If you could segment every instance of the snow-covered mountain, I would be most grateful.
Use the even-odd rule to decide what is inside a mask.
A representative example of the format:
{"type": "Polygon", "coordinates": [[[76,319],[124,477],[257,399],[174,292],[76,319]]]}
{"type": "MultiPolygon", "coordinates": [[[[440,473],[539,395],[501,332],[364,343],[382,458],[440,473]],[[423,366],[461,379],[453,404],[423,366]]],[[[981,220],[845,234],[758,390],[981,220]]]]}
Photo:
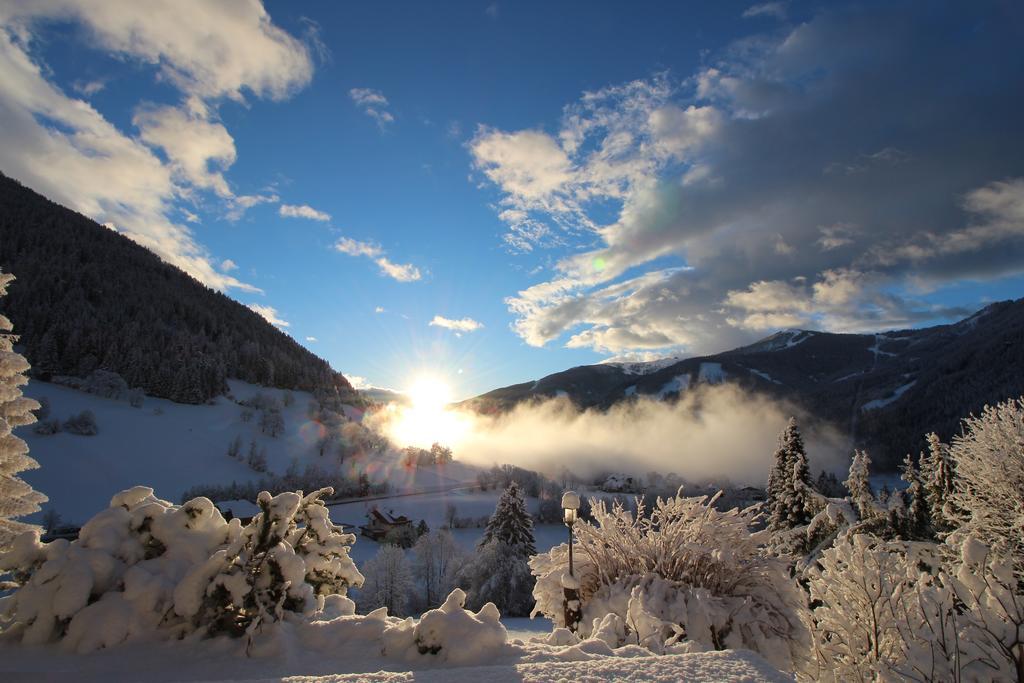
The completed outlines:
{"type": "Polygon", "coordinates": [[[870,448],[875,462],[883,467],[894,467],[906,453],[921,450],[925,433],[935,431],[946,440],[956,432],[961,417],[1002,400],[1024,394],[1024,375],[1015,369],[1024,367],[1024,299],[992,304],[958,323],[913,330],[890,331],[876,334],[840,334],[794,329],[780,331],[756,343],[714,355],[648,364],[609,363],[577,367],[533,381],[497,389],[465,402],[484,412],[505,411],[519,402],[565,395],[580,407],[606,408],[618,402],[644,396],[667,401],[701,384],[734,383],[747,390],[791,401],[813,415],[850,434],[857,445],[870,448]]]}

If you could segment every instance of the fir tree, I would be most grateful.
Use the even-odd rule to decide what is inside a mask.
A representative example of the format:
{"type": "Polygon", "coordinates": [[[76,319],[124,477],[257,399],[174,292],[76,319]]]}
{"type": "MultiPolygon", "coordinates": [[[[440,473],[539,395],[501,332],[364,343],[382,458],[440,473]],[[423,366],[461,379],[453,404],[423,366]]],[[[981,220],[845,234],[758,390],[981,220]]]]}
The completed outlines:
{"type": "Polygon", "coordinates": [[[534,542],[532,519],[528,513],[517,483],[513,481],[503,493],[497,504],[496,509],[489,520],[484,534],[477,547],[480,548],[494,541],[500,541],[515,549],[521,549],[520,554],[528,556],[536,554],[534,542]]]}
{"type": "Polygon", "coordinates": [[[459,576],[460,584],[468,590],[470,604],[477,608],[488,602],[494,602],[502,613],[512,616],[524,616],[529,613],[534,580],[529,567],[529,559],[536,554],[533,533],[533,525],[517,483],[512,481],[502,495],[489,521],[483,537],[477,547],[476,555],[463,569],[459,576]]]}
{"type": "MultiPolygon", "coordinates": [[[[40,404],[22,395],[21,387],[29,380],[25,374],[30,366],[23,356],[12,349],[17,337],[11,334],[12,326],[9,320],[0,313],[0,549],[5,548],[19,533],[39,528],[12,519],[38,511],[47,498],[17,476],[19,472],[40,467],[28,454],[29,450],[26,443],[11,432],[14,428],[37,421],[32,411],[40,408],[40,404]]],[[[7,285],[14,279],[13,275],[0,272],[0,296],[6,294],[7,285]]]]}
{"type": "Polygon", "coordinates": [[[793,528],[807,524],[812,516],[810,508],[811,494],[812,489],[808,462],[801,435],[795,418],[791,418],[780,438],[768,484],[769,527],[774,530],[793,528]]]}
{"type": "Polygon", "coordinates": [[[845,483],[848,490],[850,499],[862,520],[872,517],[875,512],[874,498],[872,494],[869,480],[870,462],[870,456],[864,451],[855,449],[849,472],[849,476],[845,483]]]}
{"type": "Polygon", "coordinates": [[[920,474],[909,454],[904,458],[901,477],[908,485],[904,495],[904,499],[907,505],[906,516],[906,536],[912,540],[923,540],[928,539],[932,536],[930,515],[920,474]]]}
{"type": "Polygon", "coordinates": [[[949,531],[954,527],[951,521],[950,499],[955,487],[955,475],[948,445],[942,443],[934,432],[927,435],[928,453],[921,456],[921,477],[932,526],[938,533],[949,531]]]}

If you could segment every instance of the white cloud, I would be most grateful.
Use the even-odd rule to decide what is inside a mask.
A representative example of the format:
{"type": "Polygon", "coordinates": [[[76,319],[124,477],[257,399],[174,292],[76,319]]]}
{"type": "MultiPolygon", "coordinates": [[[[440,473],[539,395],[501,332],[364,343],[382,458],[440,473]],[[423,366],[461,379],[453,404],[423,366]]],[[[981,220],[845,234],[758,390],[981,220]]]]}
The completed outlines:
{"type": "Polygon", "coordinates": [[[90,97],[102,91],[106,85],[106,81],[99,79],[94,80],[77,80],[72,84],[72,88],[78,93],[86,97],[90,97]]]}
{"type": "Polygon", "coordinates": [[[786,19],[786,2],[766,2],[753,5],[745,10],[742,14],[742,18],[750,18],[762,16],[771,16],[780,19],[786,19]]]}
{"type": "MultiPolygon", "coordinates": [[[[206,102],[222,97],[243,100],[243,92],[279,100],[309,82],[313,69],[304,45],[273,25],[261,3],[242,0],[209,3],[198,0],[157,0],[145,3],[123,0],[96,3],[85,0],[45,0],[31,3],[5,3],[0,9],[0,114],[5,126],[5,143],[0,148],[0,164],[5,172],[45,195],[119,231],[213,288],[260,291],[216,268],[210,256],[188,228],[170,218],[177,209],[190,223],[195,214],[178,203],[198,190],[211,191],[228,203],[229,216],[239,216],[253,200],[234,196],[222,174],[235,158],[234,141],[206,102]],[[80,23],[95,48],[156,69],[160,80],[176,87],[183,94],[181,107],[138,106],[134,120],[140,137],[129,137],[83,100],[71,97],[52,83],[50,70],[30,50],[46,42],[34,40],[37,25],[51,20],[80,23]],[[166,163],[149,148],[161,148],[168,159],[166,163]]],[[[97,93],[102,81],[78,82],[77,91],[86,96],[97,93]]]]}
{"type": "Polygon", "coordinates": [[[344,376],[353,388],[358,390],[370,388],[371,386],[365,377],[345,374],[344,376]]]}
{"type": "Polygon", "coordinates": [[[419,269],[411,264],[401,264],[395,263],[386,257],[383,249],[378,245],[367,242],[362,242],[345,237],[340,237],[333,247],[338,251],[353,256],[361,256],[369,258],[376,263],[381,274],[401,282],[409,282],[421,279],[422,275],[419,269]]]}
{"type": "Polygon", "coordinates": [[[374,312],[378,314],[384,313],[386,310],[384,307],[380,306],[376,306],[374,312]]]}
{"type": "Polygon", "coordinates": [[[387,109],[389,102],[381,91],[368,88],[352,88],[349,92],[350,99],[366,114],[375,120],[382,130],[389,124],[394,121],[394,117],[387,109]]]}
{"type": "Polygon", "coordinates": [[[286,217],[303,218],[316,221],[327,222],[331,220],[330,214],[316,209],[308,205],[296,205],[282,204],[279,208],[279,215],[286,217]]]}
{"type": "Polygon", "coordinates": [[[233,195],[222,173],[236,161],[236,151],[233,139],[222,124],[209,121],[199,113],[176,107],[141,107],[133,118],[133,124],[140,130],[140,139],[151,146],[163,149],[169,160],[176,180],[197,188],[211,190],[221,197],[230,199],[233,195]]]}
{"type": "Polygon", "coordinates": [[[1024,98],[1007,87],[1014,74],[1003,56],[1012,42],[1007,36],[970,39],[963,49],[992,72],[983,85],[960,67],[966,57],[949,55],[942,46],[963,22],[992,12],[950,8],[942,13],[939,33],[926,31],[900,6],[826,8],[798,26],[747,36],[707,59],[699,71],[678,81],[664,75],[584,93],[565,108],[555,129],[505,130],[481,127],[469,147],[477,174],[501,192],[494,210],[509,229],[504,240],[519,251],[557,246],[562,251],[545,279],[506,298],[515,331],[527,344],[541,346],[558,340],[568,346],[614,353],[713,352],[752,341],[754,334],[776,327],[807,326],[838,330],[869,330],[945,321],[965,313],[963,308],[936,306],[914,298],[915,288],[953,283],[966,275],[983,278],[1024,272],[1024,178],[1014,171],[1024,145],[1013,133],[1024,98]],[[876,117],[863,117],[849,107],[869,87],[886,104],[876,117]],[[994,104],[979,115],[969,104],[980,86],[994,104]],[[920,121],[912,136],[891,124],[893,120],[920,121]],[[976,115],[986,120],[965,130],[961,119],[976,115]]]}
{"type": "Polygon", "coordinates": [[[383,251],[380,246],[366,242],[362,242],[346,237],[342,237],[333,245],[337,251],[353,256],[365,256],[371,258],[375,258],[381,255],[383,251]]]}
{"type": "Polygon", "coordinates": [[[313,343],[318,342],[318,338],[314,336],[308,336],[305,338],[307,342],[309,342],[313,343]]]}
{"type": "Polygon", "coordinates": [[[269,193],[268,194],[238,195],[230,197],[227,201],[227,209],[225,213],[225,218],[230,221],[239,221],[249,209],[262,204],[272,203],[276,203],[281,200],[277,194],[269,193]]]}
{"type": "Polygon", "coordinates": [[[248,304],[248,307],[273,325],[282,328],[290,327],[290,323],[280,318],[278,312],[274,307],[257,304],[248,304]]]}
{"type": "Polygon", "coordinates": [[[458,332],[473,332],[483,327],[483,324],[471,318],[467,317],[460,319],[450,319],[436,314],[429,323],[429,326],[436,326],[458,332]]]}
{"type": "Polygon", "coordinates": [[[184,91],[206,99],[225,96],[241,100],[245,89],[260,97],[283,99],[309,82],[312,76],[312,64],[306,48],[301,42],[273,24],[262,3],[248,0],[227,0],[211,3],[200,0],[154,0],[142,3],[131,0],[114,0],[98,3],[87,0],[45,0],[31,3],[7,3],[0,11],[0,25],[22,27],[37,19],[77,20],[89,28],[91,38],[99,47],[158,67],[162,77],[184,91]]]}
{"type": "Polygon", "coordinates": [[[231,259],[224,259],[220,265],[220,270],[223,272],[230,272],[238,268],[237,264],[231,259]]]}

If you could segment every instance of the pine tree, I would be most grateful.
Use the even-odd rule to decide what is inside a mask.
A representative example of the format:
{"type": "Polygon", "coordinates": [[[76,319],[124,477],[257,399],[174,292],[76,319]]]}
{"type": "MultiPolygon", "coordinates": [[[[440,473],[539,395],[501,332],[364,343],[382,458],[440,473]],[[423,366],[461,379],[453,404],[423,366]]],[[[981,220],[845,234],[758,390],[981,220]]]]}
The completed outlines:
{"type": "Polygon", "coordinates": [[[500,541],[515,549],[520,550],[522,555],[529,556],[536,554],[532,519],[528,513],[517,483],[513,481],[503,493],[497,504],[496,509],[489,520],[484,534],[478,545],[478,549],[494,541],[500,541]]]}
{"type": "Polygon", "coordinates": [[[512,616],[526,616],[529,611],[534,580],[529,567],[529,559],[536,554],[533,532],[533,525],[517,483],[513,480],[503,493],[489,521],[483,537],[478,545],[476,554],[460,573],[460,584],[468,590],[470,604],[477,608],[488,602],[494,602],[502,613],[512,616]]]}
{"type": "Polygon", "coordinates": [[[909,539],[916,540],[922,540],[929,539],[932,535],[929,509],[919,471],[908,453],[903,462],[901,477],[908,485],[904,497],[907,504],[906,517],[906,534],[909,539]]]}
{"type": "Polygon", "coordinates": [[[785,520],[784,497],[786,492],[791,488],[792,466],[789,460],[789,452],[783,442],[785,431],[779,438],[779,443],[774,455],[773,466],[769,474],[766,492],[766,504],[769,516],[768,523],[769,528],[773,530],[783,529],[785,520]]]}
{"type": "Polygon", "coordinates": [[[955,488],[955,475],[948,445],[942,443],[934,432],[927,435],[928,453],[921,456],[921,476],[932,526],[938,533],[949,531],[954,527],[951,521],[950,498],[955,488]]]}
{"type": "Polygon", "coordinates": [[[870,462],[870,456],[864,451],[855,449],[849,472],[849,476],[845,483],[848,490],[850,499],[862,520],[872,517],[875,513],[875,506],[869,480],[870,462]]]}
{"type": "Polygon", "coordinates": [[[812,487],[808,462],[801,435],[795,418],[791,418],[779,439],[779,445],[774,456],[774,464],[769,479],[768,488],[769,528],[775,530],[798,527],[807,524],[812,517],[811,510],[812,487]]]}
{"type": "MultiPolygon", "coordinates": [[[[17,337],[11,333],[12,326],[9,320],[0,313],[0,549],[4,548],[20,533],[40,528],[12,519],[38,511],[41,503],[47,500],[46,496],[36,491],[16,475],[20,472],[39,467],[38,463],[28,455],[29,450],[26,443],[11,432],[14,428],[33,423],[36,419],[31,411],[40,408],[39,403],[22,395],[20,387],[29,381],[25,374],[30,366],[23,356],[12,349],[17,337]]],[[[6,294],[7,285],[14,279],[13,275],[0,272],[0,296],[6,294]]]]}

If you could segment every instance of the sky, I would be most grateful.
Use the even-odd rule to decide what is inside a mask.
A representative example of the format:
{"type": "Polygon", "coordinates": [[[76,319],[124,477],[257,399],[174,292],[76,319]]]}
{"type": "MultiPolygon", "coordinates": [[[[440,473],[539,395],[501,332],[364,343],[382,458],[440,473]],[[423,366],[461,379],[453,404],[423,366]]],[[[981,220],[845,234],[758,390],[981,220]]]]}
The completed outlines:
{"type": "Polygon", "coordinates": [[[859,332],[937,324],[963,318],[988,302],[1024,296],[1024,49],[1024,6],[1014,2],[929,3],[679,2],[264,2],[257,0],[0,0],[0,171],[138,241],[198,279],[252,308],[358,383],[404,389],[422,372],[442,377],[460,397],[606,359],[642,359],[719,352],[790,327],[859,332]]]}

